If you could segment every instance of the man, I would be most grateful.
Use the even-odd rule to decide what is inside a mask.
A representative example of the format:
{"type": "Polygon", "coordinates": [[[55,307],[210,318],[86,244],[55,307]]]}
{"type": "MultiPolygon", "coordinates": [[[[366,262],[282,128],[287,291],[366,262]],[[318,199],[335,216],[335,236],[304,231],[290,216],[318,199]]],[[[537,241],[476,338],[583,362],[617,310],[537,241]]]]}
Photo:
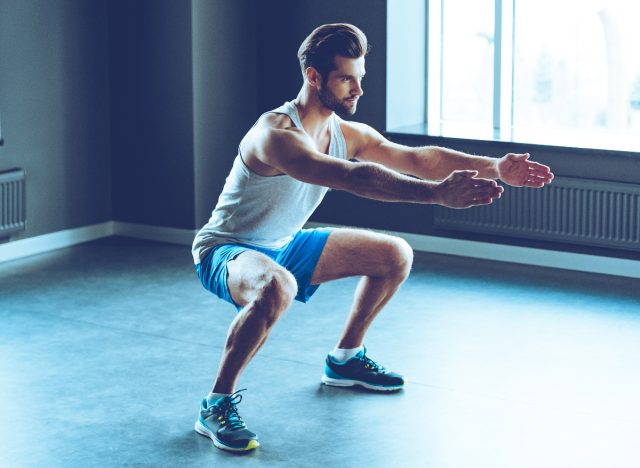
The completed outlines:
{"type": "Polygon", "coordinates": [[[548,167],[528,160],[529,155],[509,154],[499,159],[479,157],[437,147],[412,148],[390,142],[371,127],[337,117],[354,115],[362,90],[368,44],[362,31],[350,24],[331,24],[318,27],[303,42],[298,53],[304,81],[296,99],[262,115],[241,141],[235,162],[211,218],[194,239],[193,252],[196,270],[204,287],[237,307],[238,313],[231,324],[213,390],[202,402],[195,431],[211,438],[217,447],[233,451],[248,451],[258,446],[257,435],[249,430],[237,412],[241,396],[235,390],[239,375],[266,340],[274,324],[295,299],[306,303],[321,283],[350,276],[361,276],[342,336],[327,357],[322,383],[335,386],[359,386],[378,391],[398,391],[404,384],[403,376],[389,371],[368,357],[362,342],[370,324],[408,276],[412,263],[412,250],[403,239],[359,229],[301,229],[328,189],[344,190],[360,196],[383,201],[438,204],[455,209],[492,203],[504,191],[493,179],[515,186],[542,187],[554,178],[548,167]]]}

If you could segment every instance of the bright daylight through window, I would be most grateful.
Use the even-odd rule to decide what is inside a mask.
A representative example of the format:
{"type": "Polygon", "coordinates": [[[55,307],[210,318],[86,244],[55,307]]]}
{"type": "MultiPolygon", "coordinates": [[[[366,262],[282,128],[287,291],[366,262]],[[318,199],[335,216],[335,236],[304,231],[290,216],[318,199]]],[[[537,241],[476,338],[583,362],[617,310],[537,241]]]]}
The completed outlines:
{"type": "Polygon", "coordinates": [[[640,151],[640,54],[637,49],[640,42],[640,2],[627,0],[427,0],[427,127],[429,134],[457,137],[505,140],[556,145],[640,151]]]}

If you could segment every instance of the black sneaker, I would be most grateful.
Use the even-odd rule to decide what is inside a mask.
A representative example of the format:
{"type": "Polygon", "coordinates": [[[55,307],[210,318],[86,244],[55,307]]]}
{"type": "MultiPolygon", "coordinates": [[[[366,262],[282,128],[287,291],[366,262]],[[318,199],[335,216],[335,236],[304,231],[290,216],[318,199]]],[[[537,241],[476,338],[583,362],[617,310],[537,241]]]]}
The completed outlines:
{"type": "Polygon", "coordinates": [[[195,424],[195,429],[198,433],[211,439],[216,447],[225,450],[240,452],[241,451],[248,451],[256,448],[260,445],[257,439],[257,435],[247,429],[246,425],[238,413],[237,406],[243,398],[239,393],[241,390],[230,395],[219,399],[209,405],[206,398],[201,402],[200,414],[198,419],[195,424]]]}
{"type": "Polygon", "coordinates": [[[403,376],[389,371],[366,356],[366,348],[354,357],[343,363],[336,362],[331,355],[328,355],[325,362],[325,371],[322,377],[322,382],[327,385],[345,387],[355,386],[358,385],[370,390],[383,391],[395,391],[401,389],[405,382],[403,376]]]}

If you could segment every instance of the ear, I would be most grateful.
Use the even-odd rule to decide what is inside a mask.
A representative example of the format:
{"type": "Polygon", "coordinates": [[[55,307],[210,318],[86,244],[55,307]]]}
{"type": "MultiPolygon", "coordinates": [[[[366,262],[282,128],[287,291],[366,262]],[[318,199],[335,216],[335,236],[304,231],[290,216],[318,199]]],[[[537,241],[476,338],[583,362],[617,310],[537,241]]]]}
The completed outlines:
{"type": "Polygon", "coordinates": [[[311,87],[318,89],[320,89],[322,82],[322,77],[318,70],[313,67],[308,67],[305,71],[306,80],[311,87]]]}

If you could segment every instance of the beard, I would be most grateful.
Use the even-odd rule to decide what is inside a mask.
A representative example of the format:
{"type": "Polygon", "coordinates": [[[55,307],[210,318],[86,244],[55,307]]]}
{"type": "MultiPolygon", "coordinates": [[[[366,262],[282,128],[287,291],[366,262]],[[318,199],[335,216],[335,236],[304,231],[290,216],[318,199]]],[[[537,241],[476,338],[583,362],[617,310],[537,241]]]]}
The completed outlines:
{"type": "Polygon", "coordinates": [[[335,112],[341,116],[349,117],[354,115],[356,111],[356,103],[350,107],[345,104],[344,101],[335,96],[329,89],[322,85],[318,93],[318,96],[322,104],[327,108],[335,112]]]}

